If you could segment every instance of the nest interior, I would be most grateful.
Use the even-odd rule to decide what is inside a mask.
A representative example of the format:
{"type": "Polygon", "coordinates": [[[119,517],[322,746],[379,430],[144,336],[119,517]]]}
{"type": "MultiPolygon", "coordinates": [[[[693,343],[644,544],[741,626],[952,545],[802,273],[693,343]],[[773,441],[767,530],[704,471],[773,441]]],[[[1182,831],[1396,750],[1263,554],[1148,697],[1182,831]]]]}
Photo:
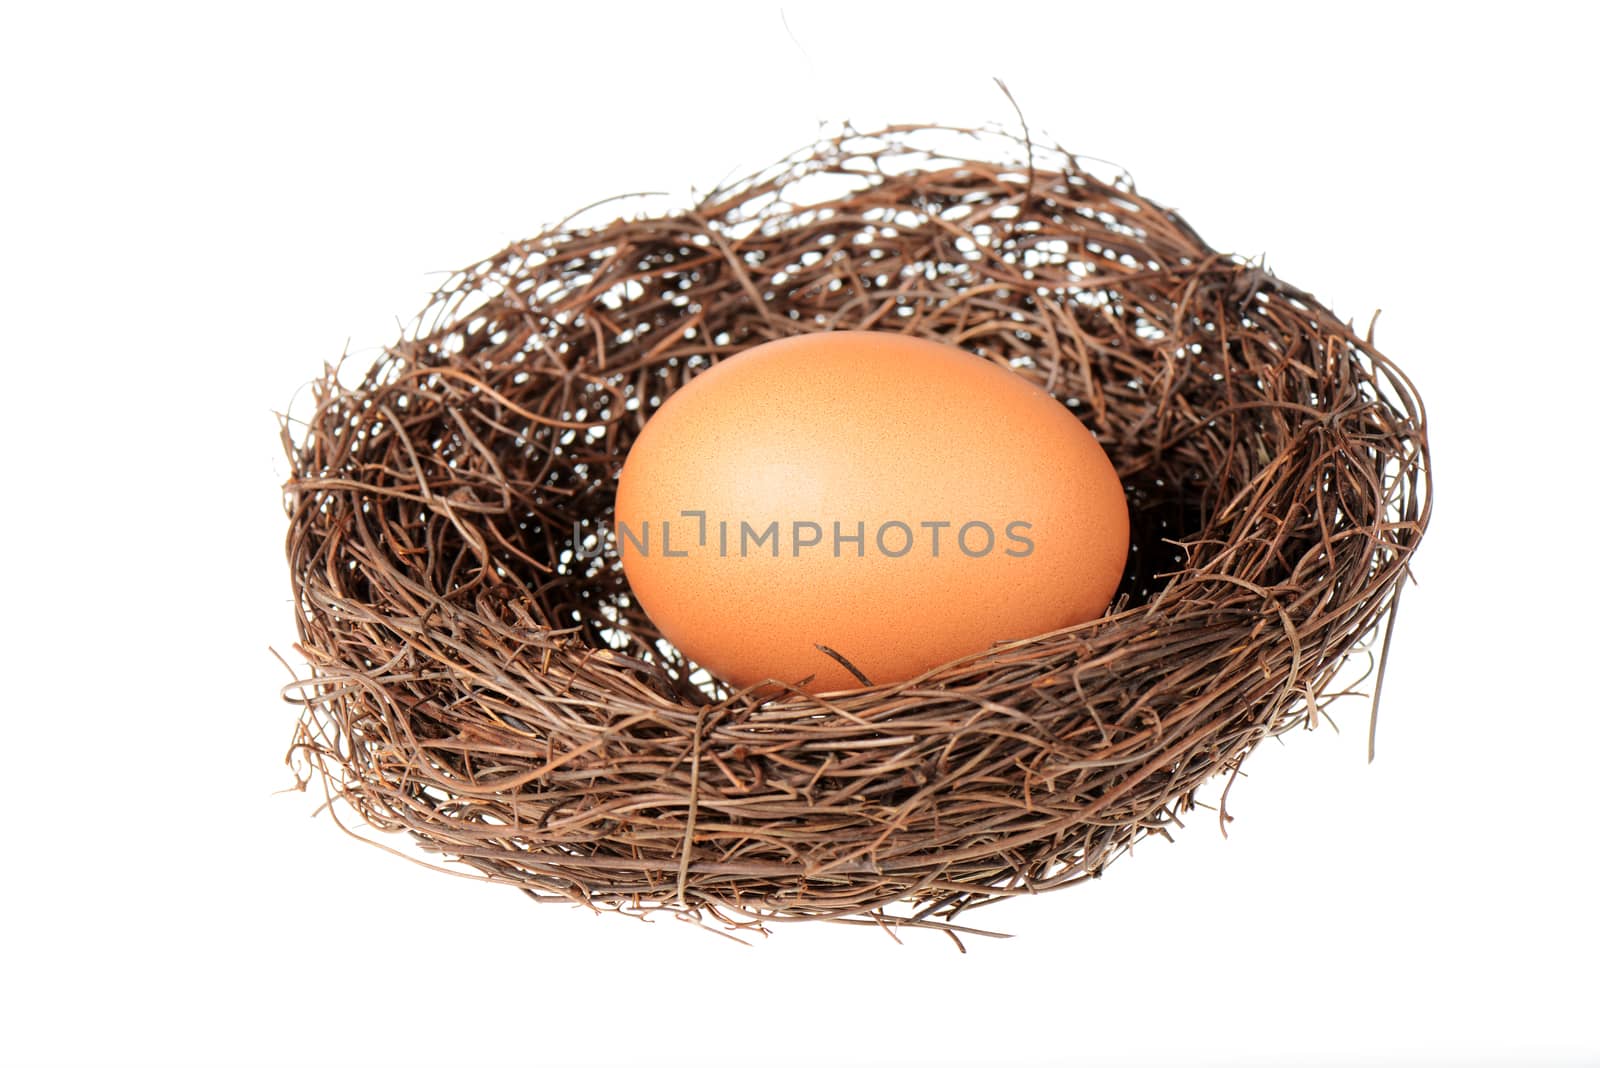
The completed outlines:
{"type": "Polygon", "coordinates": [[[1143,834],[1167,832],[1209,778],[1234,771],[1261,740],[1315,721],[1343,663],[1371,642],[1396,600],[1429,511],[1425,417],[1415,389],[1372,344],[1311,297],[1253,264],[1213,251],[1179,216],[1137,193],[1132,182],[1025,136],[901,126],[869,135],[847,130],[678,211],[557,225],[453,276],[407,332],[369,368],[328,367],[305,418],[285,419],[287,549],[306,675],[284,691],[301,709],[289,758],[302,786],[317,782],[374,828],[409,832],[425,850],[535,896],[643,915],[660,910],[733,928],[807,917],[964,931],[963,910],[1092,878],[1143,834]],[[614,553],[603,552],[620,461],[652,410],[699,371],[756,343],[799,332],[847,328],[903,331],[959,345],[1039,383],[1093,429],[1123,477],[1134,526],[1129,565],[1118,599],[1103,620],[960,659],[913,681],[822,697],[731,692],[683,661],[632,601],[614,553]]]}

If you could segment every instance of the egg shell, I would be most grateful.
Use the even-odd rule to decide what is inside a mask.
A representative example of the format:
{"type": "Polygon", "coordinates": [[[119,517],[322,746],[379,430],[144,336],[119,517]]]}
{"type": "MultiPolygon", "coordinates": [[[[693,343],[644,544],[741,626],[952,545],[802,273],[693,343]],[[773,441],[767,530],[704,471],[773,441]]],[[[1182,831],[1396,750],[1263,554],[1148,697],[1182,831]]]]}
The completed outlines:
{"type": "Polygon", "coordinates": [[[820,692],[900,681],[999,641],[1026,638],[1100,617],[1120,582],[1128,552],[1129,520],[1122,485],[1105,451],[1065,405],[1010,369],[947,344],[886,332],[839,331],[801,335],[762,344],[711,366],[669,397],[645,425],[626,457],[615,498],[615,541],[632,593],[661,633],[689,658],[735,687],[775,680],[820,692]]]}

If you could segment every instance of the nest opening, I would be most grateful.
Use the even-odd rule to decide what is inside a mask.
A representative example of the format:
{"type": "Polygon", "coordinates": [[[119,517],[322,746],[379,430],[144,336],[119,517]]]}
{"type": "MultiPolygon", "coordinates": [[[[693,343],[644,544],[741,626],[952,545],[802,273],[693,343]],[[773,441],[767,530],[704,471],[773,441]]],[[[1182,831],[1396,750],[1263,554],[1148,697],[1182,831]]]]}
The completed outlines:
{"type": "Polygon", "coordinates": [[[838,135],[678,212],[562,224],[453,276],[400,342],[350,382],[330,370],[305,421],[286,420],[288,552],[309,676],[285,691],[303,707],[290,760],[379,829],[407,830],[427,849],[535,896],[639,913],[661,908],[737,926],[812,917],[946,927],[972,906],[1091,878],[1142,834],[1164,833],[1207,778],[1232,770],[1260,740],[1313,720],[1333,676],[1391,608],[1429,513],[1424,417],[1413,387],[1375,347],[1308,295],[1253,265],[1210,249],[1180,217],[1056,148],[1006,135],[920,127],[838,135]],[[1112,612],[1100,622],[960,661],[917,681],[822,700],[795,693],[756,701],[692,670],[635,605],[609,541],[614,483],[631,441],[660,402],[711,363],[777,336],[820,329],[897,329],[953,343],[1037,381],[1095,431],[1124,480],[1133,525],[1128,569],[1112,612]]]}

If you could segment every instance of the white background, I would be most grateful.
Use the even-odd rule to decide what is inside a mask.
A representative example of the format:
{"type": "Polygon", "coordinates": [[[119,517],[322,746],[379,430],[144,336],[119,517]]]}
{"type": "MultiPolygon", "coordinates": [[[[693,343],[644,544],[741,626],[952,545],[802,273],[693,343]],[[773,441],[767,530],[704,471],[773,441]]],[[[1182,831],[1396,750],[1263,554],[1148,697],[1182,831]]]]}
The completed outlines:
{"type": "Polygon", "coordinates": [[[1596,364],[1593,22],[1578,6],[1479,8],[1031,5],[993,3],[705,7],[684,4],[419,7],[5,7],[0,31],[6,609],[0,909],[0,1057],[22,1063],[275,1064],[1549,1062],[1599,1060],[1594,792],[1597,728],[1593,495],[1596,364]],[[1148,842],[1091,885],[978,913],[1010,941],[889,938],[829,925],[789,926],[747,949],[670,921],[645,924],[530,903],[514,891],[439,875],[343,836],[291,782],[282,760],[294,720],[270,646],[293,659],[274,411],[342,349],[375,355],[445,273],[608,193],[707,188],[810,142],[821,120],[983,122],[1012,116],[992,77],[1005,78],[1036,131],[1132,170],[1142,191],[1183,211],[1213,245],[1254,256],[1362,324],[1381,306],[1378,343],[1414,376],[1431,414],[1438,505],[1396,628],[1375,765],[1364,762],[1365,704],[1335,707],[1341,729],[1296,734],[1257,753],[1230,799],[1230,838],[1204,813],[1174,843],[1148,842]]]}

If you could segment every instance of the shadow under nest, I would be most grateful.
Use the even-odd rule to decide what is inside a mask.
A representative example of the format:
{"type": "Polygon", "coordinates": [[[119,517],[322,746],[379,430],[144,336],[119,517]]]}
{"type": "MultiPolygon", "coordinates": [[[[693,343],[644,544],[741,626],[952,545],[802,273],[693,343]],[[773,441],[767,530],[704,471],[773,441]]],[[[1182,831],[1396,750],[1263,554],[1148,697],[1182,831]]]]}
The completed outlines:
{"type": "Polygon", "coordinates": [[[284,689],[302,711],[289,758],[303,787],[317,782],[375,829],[407,831],[426,849],[538,897],[645,915],[662,909],[727,930],[807,917],[964,932],[963,910],[1092,878],[1145,833],[1165,833],[1208,778],[1233,771],[1260,740],[1315,721],[1344,661],[1369,642],[1394,604],[1430,510],[1424,413],[1413,387],[1385,357],[1306,293],[1205,244],[1181,218],[1057,149],[998,133],[906,126],[868,135],[847,131],[675,213],[554,227],[452,277],[407,335],[368,369],[328,368],[307,419],[286,420],[288,553],[307,677],[284,689]],[[845,328],[904,331],[958,345],[1040,383],[1094,430],[1124,480],[1133,523],[1129,565],[1116,603],[1101,621],[993,648],[904,683],[817,697],[796,692],[760,700],[724,689],[681,659],[631,600],[615,553],[605,552],[616,475],[633,439],[659,402],[713,362],[788,333],[845,328]]]}

